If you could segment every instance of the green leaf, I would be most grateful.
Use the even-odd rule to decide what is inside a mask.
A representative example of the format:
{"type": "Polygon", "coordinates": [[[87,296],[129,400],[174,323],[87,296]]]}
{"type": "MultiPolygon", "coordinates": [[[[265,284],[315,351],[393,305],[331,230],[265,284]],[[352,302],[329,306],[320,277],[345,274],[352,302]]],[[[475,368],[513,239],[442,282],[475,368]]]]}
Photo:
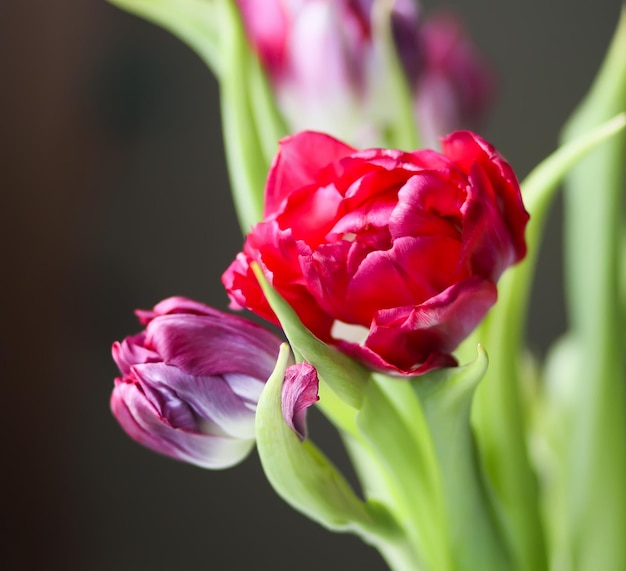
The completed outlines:
{"type": "Polygon", "coordinates": [[[303,326],[296,313],[282,297],[270,286],[258,265],[254,262],[252,266],[255,274],[272,309],[278,318],[283,329],[295,353],[316,368],[320,379],[337,395],[342,402],[355,409],[360,408],[363,398],[363,392],[368,382],[370,374],[368,370],[340,352],[322,342],[303,326]]]}
{"type": "Polygon", "coordinates": [[[248,89],[251,106],[261,145],[266,162],[270,165],[278,149],[278,141],[289,133],[285,120],[278,108],[277,103],[269,82],[261,66],[259,59],[255,56],[251,55],[249,63],[248,80],[248,89]]]}
{"type": "Polygon", "coordinates": [[[480,453],[495,500],[496,510],[503,523],[520,568],[532,571],[544,568],[547,563],[538,502],[538,490],[526,447],[526,420],[523,416],[520,371],[529,295],[547,212],[561,181],[589,152],[625,129],[626,117],[622,114],[567,143],[539,164],[521,184],[526,207],[531,216],[526,233],[528,252],[526,259],[504,274],[498,285],[499,301],[465,346],[477,341],[490,348],[491,366],[477,392],[472,418],[475,427],[480,453]]]}
{"type": "Polygon", "coordinates": [[[281,411],[281,395],[284,376],[289,360],[289,346],[283,343],[274,371],[267,382],[259,400],[256,415],[257,446],[262,465],[269,482],[280,497],[295,509],[332,531],[357,533],[365,542],[377,547],[392,569],[399,571],[413,571],[419,568],[415,551],[391,512],[384,503],[375,500],[363,501],[356,496],[340,472],[310,440],[301,441],[285,422],[281,411]]]}
{"type": "MultiPolygon", "coordinates": [[[[626,325],[619,310],[622,298],[620,268],[623,258],[621,250],[624,225],[624,192],[626,188],[626,132],[602,144],[573,170],[567,181],[564,198],[564,234],[566,301],[572,336],[584,355],[574,381],[576,385],[575,424],[568,440],[569,467],[561,484],[567,491],[568,540],[574,568],[584,571],[599,569],[626,569],[626,545],[623,540],[623,531],[626,527],[626,386],[624,341],[626,336],[626,325]]],[[[607,55],[589,93],[566,126],[564,137],[567,140],[589,130],[616,113],[626,111],[626,8],[623,11],[607,55]]]]}
{"type": "Polygon", "coordinates": [[[220,31],[222,63],[223,72],[220,76],[222,124],[226,156],[231,183],[231,189],[240,226],[244,234],[250,231],[253,225],[262,219],[264,186],[270,162],[262,143],[251,99],[252,93],[250,86],[252,69],[260,70],[254,64],[254,57],[248,44],[240,17],[232,0],[215,0],[220,8],[220,31]]]}
{"type": "Polygon", "coordinates": [[[258,451],[266,476],[277,493],[294,508],[333,531],[354,531],[359,527],[370,528],[373,522],[363,502],[357,498],[344,478],[323,454],[308,440],[302,442],[284,420],[281,408],[281,393],[284,376],[289,360],[289,346],[283,343],[275,369],[268,381],[259,400],[256,416],[256,430],[258,451]]]}
{"type": "Polygon", "coordinates": [[[355,419],[360,433],[389,479],[388,489],[393,501],[393,510],[419,554],[425,569],[445,571],[454,569],[452,552],[450,548],[448,523],[438,462],[428,425],[419,402],[408,380],[375,374],[372,381],[366,387],[362,405],[355,419]]]}
{"type": "Polygon", "coordinates": [[[571,541],[571,521],[567,503],[570,462],[571,436],[576,429],[576,404],[578,387],[577,383],[578,373],[584,365],[584,350],[573,336],[567,335],[557,341],[551,348],[547,356],[538,397],[535,401],[534,412],[531,418],[531,450],[534,463],[537,468],[542,490],[542,507],[550,553],[551,566],[555,569],[574,569],[571,541]]]}
{"type": "Polygon", "coordinates": [[[450,543],[457,569],[468,570],[476,569],[498,571],[511,568],[511,563],[501,531],[496,522],[493,510],[480,467],[470,422],[470,411],[475,389],[487,371],[488,361],[485,351],[479,345],[477,359],[463,367],[442,369],[414,379],[412,383],[424,410],[425,417],[430,430],[441,470],[445,500],[450,528],[450,543]]]}
{"type": "Polygon", "coordinates": [[[121,8],[144,18],[166,29],[184,42],[196,52],[211,68],[218,77],[222,69],[220,53],[220,39],[219,35],[220,27],[219,15],[216,9],[217,2],[213,0],[109,0],[109,2],[121,8]]]}

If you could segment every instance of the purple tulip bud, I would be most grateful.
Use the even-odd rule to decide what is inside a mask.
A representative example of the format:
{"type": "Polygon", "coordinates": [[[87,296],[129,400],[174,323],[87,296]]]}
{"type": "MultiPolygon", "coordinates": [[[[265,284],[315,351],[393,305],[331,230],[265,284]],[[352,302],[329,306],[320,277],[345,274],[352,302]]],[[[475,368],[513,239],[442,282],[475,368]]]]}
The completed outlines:
{"type": "Polygon", "coordinates": [[[181,297],[171,297],[156,305],[152,311],[136,311],[139,320],[146,325],[145,331],[113,344],[112,353],[122,375],[116,379],[111,399],[112,412],[129,436],[150,449],[168,456],[204,467],[216,469],[229,467],[243,460],[255,443],[255,411],[259,396],[275,365],[281,342],[277,337],[250,321],[221,312],[197,302],[181,297]]]}

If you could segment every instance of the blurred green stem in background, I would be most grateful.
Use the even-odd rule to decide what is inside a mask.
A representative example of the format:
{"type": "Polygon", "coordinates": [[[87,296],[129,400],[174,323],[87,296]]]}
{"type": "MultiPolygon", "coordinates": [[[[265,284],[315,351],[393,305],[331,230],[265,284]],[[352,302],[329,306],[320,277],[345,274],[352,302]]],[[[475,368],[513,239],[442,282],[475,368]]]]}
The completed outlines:
{"type": "MultiPolygon", "coordinates": [[[[568,528],[568,557],[573,568],[582,571],[618,571],[626,569],[626,434],[626,387],[623,315],[620,310],[622,296],[619,292],[622,236],[624,221],[624,192],[626,188],[626,136],[623,132],[602,145],[587,157],[571,172],[566,185],[564,211],[566,300],[572,339],[579,355],[575,376],[568,381],[575,384],[572,432],[567,442],[565,479],[560,485],[565,490],[567,511],[560,522],[568,528]]],[[[626,10],[623,9],[620,21],[603,65],[589,93],[566,126],[563,139],[570,140],[626,108],[626,10]]]]}

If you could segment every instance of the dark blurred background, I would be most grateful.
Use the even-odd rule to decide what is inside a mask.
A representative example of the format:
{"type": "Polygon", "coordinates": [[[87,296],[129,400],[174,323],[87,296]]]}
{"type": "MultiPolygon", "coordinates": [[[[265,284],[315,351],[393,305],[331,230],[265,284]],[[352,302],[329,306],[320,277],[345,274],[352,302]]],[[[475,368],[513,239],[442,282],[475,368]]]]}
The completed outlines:
{"type": "MultiPolygon", "coordinates": [[[[3,532],[0,565],[7,570],[47,569],[109,571],[185,569],[385,569],[377,554],[352,537],[331,535],[289,509],[271,492],[254,454],[243,465],[225,472],[208,472],[157,456],[128,440],[109,413],[108,400],[116,370],[110,358],[111,342],[139,329],[131,312],[173,294],[188,295],[220,308],[227,307],[219,278],[242,244],[230,200],[222,146],[216,81],[195,55],[171,35],[100,0],[0,0],[0,64],[2,229],[2,405],[1,516],[10,533],[3,532]]],[[[464,17],[475,40],[498,71],[500,91],[497,105],[483,132],[513,164],[520,177],[555,147],[558,130],[585,92],[603,56],[619,12],[620,0],[499,2],[495,0],[451,1],[464,17]]],[[[551,218],[530,319],[530,345],[540,354],[564,327],[560,282],[558,207],[551,218]]],[[[312,437],[323,442],[329,437],[314,425],[312,437]]],[[[424,1],[426,11],[439,4],[424,1]]]]}

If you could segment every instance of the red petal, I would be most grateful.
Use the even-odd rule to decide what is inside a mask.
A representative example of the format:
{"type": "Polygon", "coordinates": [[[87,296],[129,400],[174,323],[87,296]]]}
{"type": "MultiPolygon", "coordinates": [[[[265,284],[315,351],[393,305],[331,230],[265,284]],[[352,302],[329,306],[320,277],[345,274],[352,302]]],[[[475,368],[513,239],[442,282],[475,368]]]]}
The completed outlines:
{"type": "Polygon", "coordinates": [[[266,185],[264,218],[266,218],[277,211],[284,198],[299,188],[316,182],[318,172],[330,163],[355,152],[355,149],[328,135],[312,131],[304,131],[280,140],[280,149],[271,166],[266,185]]]}

